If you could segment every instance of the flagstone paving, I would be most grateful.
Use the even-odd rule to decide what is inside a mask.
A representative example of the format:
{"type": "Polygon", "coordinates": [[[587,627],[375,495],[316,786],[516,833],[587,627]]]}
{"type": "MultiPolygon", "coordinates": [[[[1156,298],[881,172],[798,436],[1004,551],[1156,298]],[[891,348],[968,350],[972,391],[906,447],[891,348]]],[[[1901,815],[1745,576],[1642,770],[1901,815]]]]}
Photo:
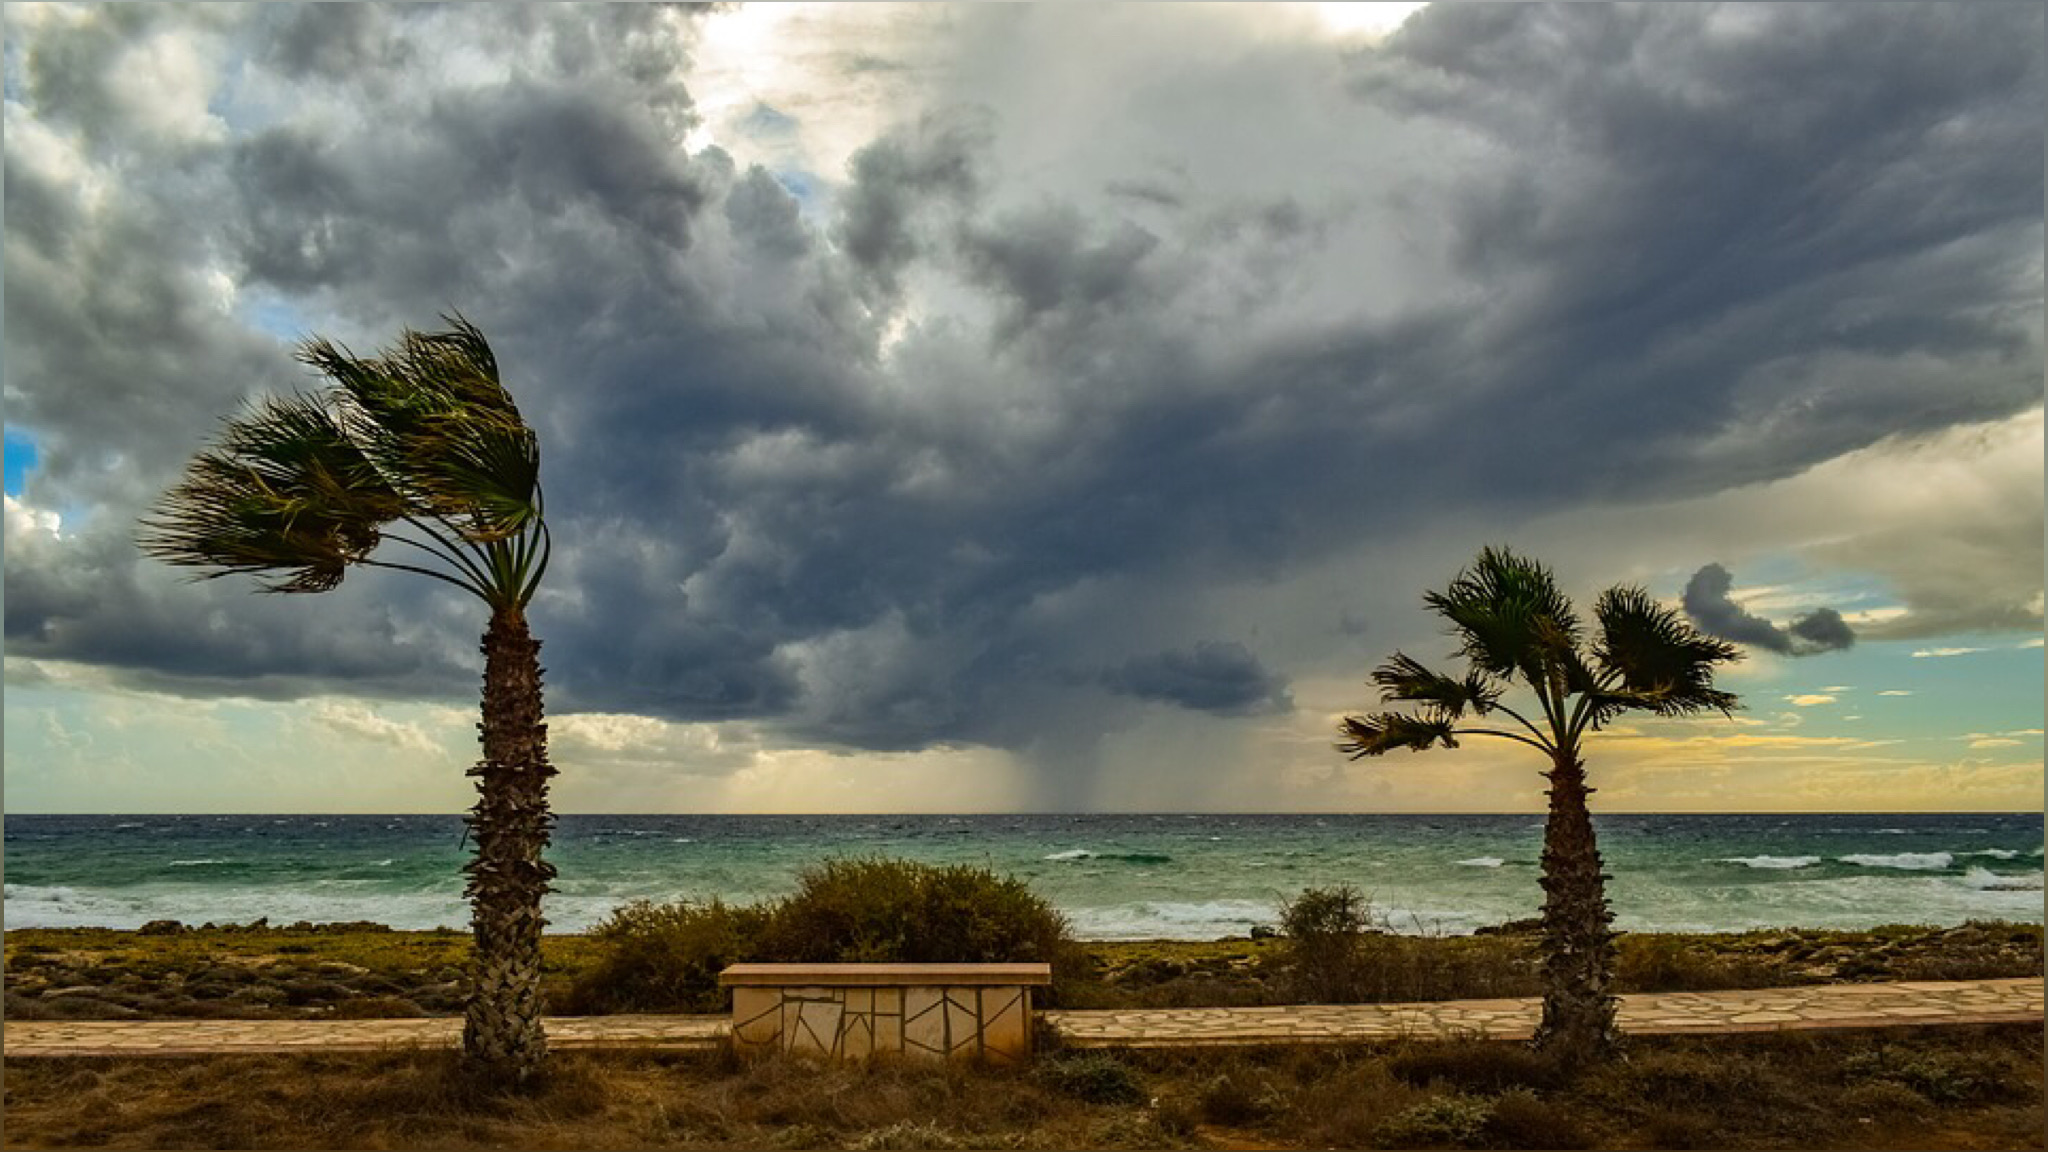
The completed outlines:
{"type": "MultiPolygon", "coordinates": [[[[2044,1021],[2043,979],[2035,978],[1824,985],[1774,989],[1623,995],[1618,1014],[1628,1034],[1691,1034],[2044,1021]]],[[[1514,1040],[1532,1035],[1540,1002],[1530,998],[1390,1004],[1136,1010],[1046,1010],[1040,1014],[1070,1045],[1084,1047],[1160,1047],[1294,1043],[1469,1036],[1514,1040]]],[[[461,1019],[437,1018],[404,1020],[178,1021],[8,1021],[3,1038],[6,1056],[178,1055],[451,1047],[460,1042],[461,1019]]],[[[555,1048],[707,1049],[720,1043],[729,1029],[727,1016],[637,1016],[549,1018],[548,1039],[555,1048]]]]}

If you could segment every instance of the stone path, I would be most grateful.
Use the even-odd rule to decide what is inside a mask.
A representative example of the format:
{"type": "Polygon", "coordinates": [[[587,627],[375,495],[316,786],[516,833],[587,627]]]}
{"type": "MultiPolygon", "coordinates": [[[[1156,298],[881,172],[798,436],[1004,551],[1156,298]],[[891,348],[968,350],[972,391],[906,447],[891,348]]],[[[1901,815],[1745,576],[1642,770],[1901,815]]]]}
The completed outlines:
{"type": "MultiPolygon", "coordinates": [[[[2042,978],[1849,984],[1715,992],[1622,995],[1619,1018],[1624,1033],[1646,1035],[2044,1021],[2042,978]]],[[[1528,1039],[1540,1017],[1540,1000],[1532,998],[1386,1004],[1043,1012],[1072,1047],[1172,1047],[1465,1036],[1505,1039],[1528,1039]]]]}
{"type": "MultiPolygon", "coordinates": [[[[1847,984],[1719,992],[1639,994],[1622,997],[1620,1017],[1624,1032],[1641,1035],[2044,1021],[2043,979],[2037,977],[1978,981],[1847,984]]],[[[1042,1012],[1071,1045],[1147,1047],[1297,1043],[1425,1037],[1527,1038],[1539,1015],[1534,998],[1367,1005],[1042,1012]]],[[[459,1018],[407,1020],[313,1021],[188,1020],[147,1022],[11,1021],[4,1025],[6,1057],[148,1055],[369,1050],[411,1047],[452,1047],[460,1041],[459,1018]]],[[[551,1045],[558,1048],[706,1049],[714,1046],[727,1034],[727,1016],[640,1016],[552,1018],[546,1022],[551,1045]]]]}

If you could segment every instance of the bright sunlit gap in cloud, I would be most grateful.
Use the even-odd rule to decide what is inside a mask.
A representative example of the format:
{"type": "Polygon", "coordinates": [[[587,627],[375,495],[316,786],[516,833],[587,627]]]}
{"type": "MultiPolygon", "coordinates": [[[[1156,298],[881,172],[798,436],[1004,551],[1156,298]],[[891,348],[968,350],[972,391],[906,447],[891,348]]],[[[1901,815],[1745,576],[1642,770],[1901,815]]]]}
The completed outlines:
{"type": "Polygon", "coordinates": [[[1391,2],[1330,2],[1315,4],[1316,14],[1321,23],[1332,32],[1346,36],[1361,36],[1375,40],[1382,39],[1396,30],[1417,10],[1425,7],[1427,3],[1391,2]]]}

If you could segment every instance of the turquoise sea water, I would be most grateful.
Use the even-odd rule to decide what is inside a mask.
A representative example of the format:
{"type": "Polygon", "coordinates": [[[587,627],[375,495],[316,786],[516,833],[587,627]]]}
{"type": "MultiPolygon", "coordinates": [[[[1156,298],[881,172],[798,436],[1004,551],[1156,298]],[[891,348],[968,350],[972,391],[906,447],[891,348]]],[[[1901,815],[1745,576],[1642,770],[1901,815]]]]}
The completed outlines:
{"type": "MultiPolygon", "coordinates": [[[[881,855],[978,864],[1024,878],[1066,913],[1085,939],[1220,938],[1276,921],[1275,906],[1306,887],[1349,884],[1368,894],[1397,931],[1455,933],[1536,914],[1540,816],[1239,815],[743,817],[563,816],[550,855],[562,873],[547,907],[554,931],[582,931],[630,897],[750,900],[789,892],[799,867],[828,857],[881,855]]],[[[373,920],[404,928],[467,925],[459,867],[467,856],[457,816],[8,816],[5,820],[5,926],[135,926],[159,917],[198,922],[373,920]]],[[[1736,930],[1755,927],[1860,927],[1897,922],[1951,925],[1976,917],[2042,921],[2043,816],[2021,815],[1609,815],[1596,817],[1619,927],[1628,930],[1736,930]]]]}

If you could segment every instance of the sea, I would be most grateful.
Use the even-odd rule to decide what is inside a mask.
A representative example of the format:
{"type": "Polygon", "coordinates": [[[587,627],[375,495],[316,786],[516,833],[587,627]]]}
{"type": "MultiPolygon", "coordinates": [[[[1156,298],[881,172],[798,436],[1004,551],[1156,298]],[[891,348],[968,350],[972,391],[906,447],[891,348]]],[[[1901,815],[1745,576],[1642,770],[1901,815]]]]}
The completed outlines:
{"type": "MultiPolygon", "coordinates": [[[[1280,905],[1307,888],[1349,885],[1365,895],[1384,926],[1401,933],[1456,935],[1538,913],[1542,817],[1534,815],[1159,815],[776,816],[562,815],[549,854],[560,874],[545,909],[553,931],[586,931],[628,899],[751,902],[792,892],[802,868],[828,859],[882,856],[977,865],[1023,879],[1062,911],[1082,939],[1221,939],[1276,923],[1280,905]]],[[[372,921],[407,930],[468,925],[459,869],[468,854],[458,815],[7,815],[4,820],[4,926],[133,928],[157,919],[215,923],[372,921]]],[[[1894,923],[1953,925],[1974,919],[2043,921],[2043,815],[1999,814],[1596,815],[1618,928],[1636,931],[1732,931],[1772,927],[1857,928],[1894,923]]]]}

